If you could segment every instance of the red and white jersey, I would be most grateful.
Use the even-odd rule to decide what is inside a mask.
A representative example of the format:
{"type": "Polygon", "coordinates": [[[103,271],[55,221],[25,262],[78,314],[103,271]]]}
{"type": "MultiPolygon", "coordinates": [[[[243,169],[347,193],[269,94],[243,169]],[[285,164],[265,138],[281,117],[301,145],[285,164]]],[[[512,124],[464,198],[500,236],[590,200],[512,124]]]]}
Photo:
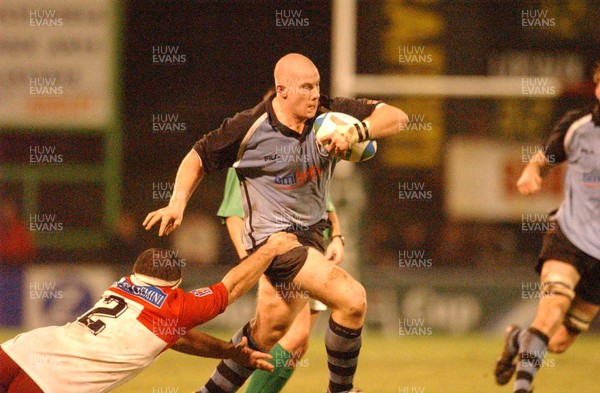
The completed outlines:
{"type": "Polygon", "coordinates": [[[40,328],[20,335],[2,344],[2,349],[47,393],[88,393],[107,392],[132,379],[192,328],[213,318],[224,311],[228,304],[228,291],[222,282],[209,287],[186,292],[182,290],[148,285],[138,280],[133,276],[123,278],[105,291],[94,307],[76,321],[65,325],[40,328]]]}

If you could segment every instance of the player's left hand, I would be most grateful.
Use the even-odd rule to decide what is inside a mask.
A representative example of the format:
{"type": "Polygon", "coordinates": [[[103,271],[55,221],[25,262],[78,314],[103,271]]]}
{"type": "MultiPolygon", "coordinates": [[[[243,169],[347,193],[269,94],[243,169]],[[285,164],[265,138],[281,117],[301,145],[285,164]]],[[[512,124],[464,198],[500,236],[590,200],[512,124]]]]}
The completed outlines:
{"type": "Polygon", "coordinates": [[[355,126],[351,124],[346,124],[332,115],[331,120],[337,125],[334,131],[323,135],[318,141],[324,146],[328,153],[332,153],[337,156],[343,157],[349,149],[351,149],[352,145],[358,141],[359,137],[355,126]]]}
{"type": "Polygon", "coordinates": [[[274,366],[267,361],[273,357],[267,353],[253,350],[247,346],[247,337],[243,337],[240,343],[231,349],[230,358],[240,365],[250,368],[255,368],[270,372],[274,371],[274,366]]]}
{"type": "Polygon", "coordinates": [[[338,237],[334,237],[329,244],[326,250],[325,256],[327,260],[329,260],[338,265],[343,259],[344,255],[344,246],[342,240],[338,237]]]}
{"type": "Polygon", "coordinates": [[[347,140],[343,134],[337,130],[328,135],[324,136],[320,141],[324,146],[328,153],[332,153],[337,156],[344,156],[347,151],[351,148],[351,144],[349,140],[347,140]]]}

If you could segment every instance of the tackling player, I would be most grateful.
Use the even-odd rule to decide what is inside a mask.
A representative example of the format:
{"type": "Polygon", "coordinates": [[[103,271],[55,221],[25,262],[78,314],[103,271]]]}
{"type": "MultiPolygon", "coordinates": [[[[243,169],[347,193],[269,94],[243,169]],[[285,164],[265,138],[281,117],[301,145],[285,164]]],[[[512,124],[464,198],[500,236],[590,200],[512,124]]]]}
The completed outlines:
{"type": "MultiPolygon", "coordinates": [[[[541,294],[535,319],[529,328],[523,329],[513,325],[506,329],[504,350],[496,365],[495,373],[497,384],[507,384],[516,370],[514,392],[521,393],[531,392],[532,380],[541,365],[547,350],[558,353],[564,352],[572,344],[579,333],[587,331],[590,324],[597,314],[600,306],[600,103],[596,102],[593,108],[569,112],[557,125],[546,142],[543,151],[538,152],[524,170],[517,184],[520,192],[526,196],[540,191],[543,176],[553,164],[567,161],[567,168],[564,184],[565,198],[555,216],[554,226],[545,235],[536,270],[541,276],[541,294]]],[[[600,101],[600,63],[594,71],[595,97],[600,101]]]]}
{"type": "MultiPolygon", "coordinates": [[[[329,393],[351,392],[361,345],[361,334],[366,311],[366,294],[363,286],[342,269],[324,256],[323,224],[326,217],[325,205],[330,180],[339,156],[343,156],[354,143],[369,139],[379,139],[398,134],[406,125],[408,117],[398,108],[365,99],[329,98],[320,95],[320,75],[311,60],[299,54],[288,54],[277,62],[274,72],[276,94],[256,106],[225,120],[219,128],[203,136],[183,160],[177,173],[173,195],[167,207],[149,213],[143,224],[149,230],[160,221],[159,235],[168,234],[180,226],[188,200],[204,175],[233,166],[241,180],[245,217],[243,245],[250,254],[272,233],[282,230],[292,230],[303,245],[274,260],[266,272],[270,283],[259,287],[256,316],[234,336],[234,342],[240,341],[242,335],[248,337],[249,346],[269,351],[284,335],[308,300],[303,293],[323,302],[333,310],[325,337],[329,370],[329,393]],[[321,140],[330,154],[326,156],[320,154],[312,127],[315,117],[327,110],[346,113],[361,120],[355,124],[338,125],[336,130],[321,140]],[[283,155],[289,159],[277,159],[283,155]]],[[[253,371],[236,364],[221,362],[201,392],[236,392],[253,371]]]]}
{"type": "MultiPolygon", "coordinates": [[[[305,354],[309,344],[310,332],[317,320],[320,312],[327,309],[326,305],[312,298],[295,319],[289,330],[273,348],[270,352],[273,358],[271,362],[274,367],[273,372],[258,370],[253,373],[246,389],[246,393],[275,393],[280,392],[291,377],[297,363],[305,354]]],[[[244,213],[239,181],[235,169],[228,168],[223,200],[217,214],[225,222],[231,239],[241,260],[246,257],[247,253],[242,243],[242,237],[244,221],[244,213]]],[[[342,261],[344,253],[344,244],[338,218],[332,201],[328,198],[327,209],[328,219],[331,223],[331,228],[327,230],[326,236],[330,241],[325,254],[326,258],[337,264],[342,261]]],[[[259,281],[259,285],[268,285],[267,279],[263,276],[259,281]]]]}
{"type": "Polygon", "coordinates": [[[246,348],[247,340],[228,343],[191,329],[214,318],[253,286],[274,258],[300,245],[293,234],[278,233],[271,236],[265,245],[230,271],[220,283],[188,292],[178,288],[182,280],[179,260],[169,257],[169,250],[151,249],[142,252],[135,262],[132,275],[124,277],[107,289],[94,307],[74,322],[65,325],[40,328],[22,334],[2,344],[0,351],[0,392],[21,393],[85,393],[108,392],[130,380],[153,363],[158,356],[169,348],[192,355],[225,359],[250,367],[272,370],[272,366],[265,361],[271,356],[246,348]]]}

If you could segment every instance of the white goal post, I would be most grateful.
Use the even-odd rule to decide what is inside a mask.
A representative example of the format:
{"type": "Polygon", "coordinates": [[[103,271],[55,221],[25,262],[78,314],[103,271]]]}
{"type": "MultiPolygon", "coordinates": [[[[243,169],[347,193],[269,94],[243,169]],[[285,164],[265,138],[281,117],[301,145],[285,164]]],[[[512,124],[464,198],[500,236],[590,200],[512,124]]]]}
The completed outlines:
{"type": "MultiPolygon", "coordinates": [[[[359,95],[382,96],[436,96],[469,97],[523,97],[523,76],[484,76],[480,75],[462,76],[445,76],[361,74],[356,74],[356,41],[358,5],[356,0],[333,0],[332,13],[332,24],[331,75],[332,83],[331,96],[355,97],[359,95]]],[[[545,78],[547,84],[554,87],[554,96],[560,96],[563,90],[563,82],[557,78],[545,78]]]]}

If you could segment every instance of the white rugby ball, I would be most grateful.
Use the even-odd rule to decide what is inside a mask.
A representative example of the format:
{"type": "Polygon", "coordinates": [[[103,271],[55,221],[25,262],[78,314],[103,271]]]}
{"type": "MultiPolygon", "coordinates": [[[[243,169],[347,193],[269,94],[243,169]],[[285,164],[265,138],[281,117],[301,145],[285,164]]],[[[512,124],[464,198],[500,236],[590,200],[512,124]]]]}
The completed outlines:
{"type": "MultiPolygon", "coordinates": [[[[337,126],[343,124],[353,124],[361,122],[348,114],[337,112],[329,112],[320,115],[315,120],[313,124],[313,131],[315,135],[318,150],[321,155],[326,156],[330,154],[326,151],[326,146],[320,143],[318,140],[334,132],[337,126]]],[[[353,162],[359,162],[366,161],[373,157],[377,150],[377,142],[373,140],[367,140],[365,141],[356,143],[348,150],[344,156],[336,156],[341,159],[353,162]]]]}

